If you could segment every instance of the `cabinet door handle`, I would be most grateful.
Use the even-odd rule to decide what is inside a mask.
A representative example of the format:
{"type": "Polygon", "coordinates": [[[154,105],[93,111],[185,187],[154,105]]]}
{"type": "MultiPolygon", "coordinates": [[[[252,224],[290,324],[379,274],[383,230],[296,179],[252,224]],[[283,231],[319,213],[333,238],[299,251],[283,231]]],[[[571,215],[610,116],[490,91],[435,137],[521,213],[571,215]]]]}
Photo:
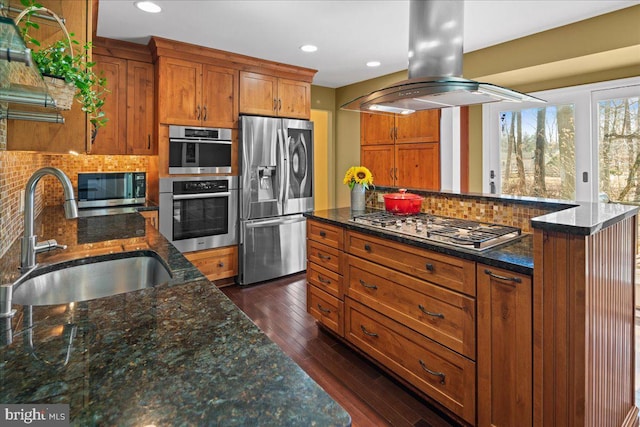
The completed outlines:
{"type": "Polygon", "coordinates": [[[398,136],[398,128],[396,127],[394,127],[394,139],[397,140],[398,136]]]}
{"type": "Polygon", "coordinates": [[[389,171],[389,175],[391,180],[393,181],[394,177],[393,176],[393,168],[390,168],[389,171]]]}
{"type": "Polygon", "coordinates": [[[196,112],[196,116],[197,120],[200,120],[201,113],[200,109],[200,105],[197,105],[196,112]]]}
{"type": "Polygon", "coordinates": [[[390,133],[389,135],[391,140],[393,140],[394,136],[394,129],[392,126],[390,129],[390,133]]]}
{"type": "Polygon", "coordinates": [[[369,284],[363,280],[361,279],[359,279],[359,283],[364,287],[368,289],[370,289],[377,290],[379,288],[375,285],[373,285],[369,284]]]}
{"type": "Polygon", "coordinates": [[[203,121],[206,121],[207,119],[208,114],[207,113],[207,106],[205,106],[207,105],[203,106],[203,121]]]}
{"type": "Polygon", "coordinates": [[[319,310],[324,313],[331,313],[331,310],[330,309],[326,309],[324,308],[318,303],[317,305],[319,310]]]}
{"type": "Polygon", "coordinates": [[[321,231],[320,230],[319,235],[324,238],[325,236],[326,238],[326,233],[325,231],[321,231]]]}
{"type": "Polygon", "coordinates": [[[364,250],[368,252],[371,252],[371,248],[369,244],[365,244],[364,246],[364,250]]]}
{"type": "Polygon", "coordinates": [[[425,267],[427,271],[432,272],[434,272],[434,265],[430,263],[426,263],[425,267]]]}
{"type": "Polygon", "coordinates": [[[323,255],[322,253],[318,252],[318,257],[323,260],[330,260],[331,258],[331,256],[323,255]]]}
{"type": "Polygon", "coordinates": [[[273,110],[276,111],[277,111],[277,100],[275,97],[273,100],[273,110]]]}
{"type": "Polygon", "coordinates": [[[498,275],[492,272],[488,269],[484,269],[484,273],[494,278],[505,281],[511,281],[517,283],[521,283],[521,278],[517,277],[509,277],[498,275]]]}
{"type": "Polygon", "coordinates": [[[444,314],[440,313],[431,312],[426,310],[424,306],[421,304],[418,305],[418,306],[421,311],[425,314],[429,316],[435,317],[439,318],[444,319],[444,314]]]}
{"type": "Polygon", "coordinates": [[[423,370],[424,370],[431,375],[435,376],[440,378],[440,384],[445,384],[445,374],[441,372],[434,371],[427,368],[425,364],[422,360],[419,360],[419,362],[423,370]]]}
{"type": "Polygon", "coordinates": [[[325,278],[321,275],[318,274],[318,280],[322,283],[326,284],[330,284],[331,282],[331,280],[325,278]]]}
{"type": "Polygon", "coordinates": [[[150,138],[150,134],[148,134],[148,150],[150,150],[150,142],[151,144],[150,138]]]}
{"type": "Polygon", "coordinates": [[[361,325],[361,329],[364,334],[373,337],[378,337],[378,334],[376,333],[371,332],[367,331],[367,329],[363,326],[365,325],[361,325]]]}
{"type": "Polygon", "coordinates": [[[282,104],[281,99],[278,99],[278,109],[280,112],[282,108],[282,104]]]}
{"type": "Polygon", "coordinates": [[[398,168],[396,168],[398,167],[394,168],[394,177],[396,181],[398,180],[397,173],[398,168]]]}

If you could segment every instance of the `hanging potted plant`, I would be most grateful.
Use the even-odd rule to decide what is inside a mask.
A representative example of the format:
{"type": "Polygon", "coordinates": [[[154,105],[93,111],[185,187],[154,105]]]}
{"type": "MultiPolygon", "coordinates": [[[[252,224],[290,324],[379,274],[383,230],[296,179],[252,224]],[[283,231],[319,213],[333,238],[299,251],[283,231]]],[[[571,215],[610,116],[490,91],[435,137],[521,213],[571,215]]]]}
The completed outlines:
{"type": "Polygon", "coordinates": [[[16,24],[23,22],[21,29],[23,37],[28,45],[34,45],[39,49],[33,49],[32,56],[34,62],[45,79],[49,91],[56,101],[56,108],[64,110],[70,110],[74,97],[82,106],[82,110],[87,113],[90,121],[95,129],[104,126],[108,120],[100,109],[104,104],[104,97],[108,91],[105,78],[97,75],[92,68],[96,63],[89,60],[91,47],[91,42],[82,44],[73,38],[74,34],[68,32],[63,22],[54,12],[31,0],[20,0],[25,8],[15,19],[16,24]],[[30,18],[35,13],[47,13],[54,18],[64,33],[64,37],[45,47],[33,36],[31,30],[39,29],[39,25],[30,18]]]}

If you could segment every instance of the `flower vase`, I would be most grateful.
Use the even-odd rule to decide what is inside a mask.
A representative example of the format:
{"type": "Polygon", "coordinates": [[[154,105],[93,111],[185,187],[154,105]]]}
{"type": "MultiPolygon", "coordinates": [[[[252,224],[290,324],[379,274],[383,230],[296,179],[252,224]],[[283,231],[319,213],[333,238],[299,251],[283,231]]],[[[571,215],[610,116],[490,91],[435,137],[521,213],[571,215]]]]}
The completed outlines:
{"type": "Polygon", "coordinates": [[[366,206],[365,199],[365,187],[361,184],[355,184],[351,190],[351,211],[364,211],[366,206]]]}

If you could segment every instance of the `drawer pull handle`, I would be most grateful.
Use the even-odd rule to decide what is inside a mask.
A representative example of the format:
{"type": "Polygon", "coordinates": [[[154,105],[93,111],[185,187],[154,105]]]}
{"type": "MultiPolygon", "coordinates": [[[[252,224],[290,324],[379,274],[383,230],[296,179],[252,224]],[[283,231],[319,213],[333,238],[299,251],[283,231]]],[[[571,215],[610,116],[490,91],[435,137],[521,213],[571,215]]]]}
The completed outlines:
{"type": "Polygon", "coordinates": [[[321,283],[328,284],[332,283],[331,282],[331,280],[325,278],[321,275],[317,275],[318,279],[321,283]]]}
{"type": "Polygon", "coordinates": [[[218,264],[218,267],[224,267],[224,264],[221,260],[218,264]]]}
{"type": "Polygon", "coordinates": [[[367,283],[361,279],[359,279],[360,284],[364,287],[368,289],[378,290],[377,289],[379,288],[375,285],[372,285],[367,283]]]}
{"type": "Polygon", "coordinates": [[[318,255],[320,259],[325,260],[330,260],[331,258],[331,256],[323,255],[323,254],[319,252],[318,255]]]}
{"type": "Polygon", "coordinates": [[[364,334],[373,337],[378,337],[378,334],[376,333],[371,332],[367,331],[365,327],[362,325],[361,324],[361,329],[364,334]]]}
{"type": "Polygon", "coordinates": [[[326,309],[324,308],[318,303],[317,305],[319,310],[324,313],[331,313],[331,310],[330,309],[326,309]]]}
{"type": "Polygon", "coordinates": [[[445,374],[441,372],[433,371],[427,368],[425,364],[422,360],[419,360],[419,362],[423,370],[424,370],[431,375],[438,377],[440,377],[440,384],[445,384],[445,374]]]}
{"type": "Polygon", "coordinates": [[[364,247],[365,251],[370,252],[371,252],[371,246],[367,244],[365,244],[364,247]]]}
{"type": "Polygon", "coordinates": [[[521,278],[517,277],[509,277],[498,275],[494,273],[487,269],[486,270],[485,268],[484,273],[494,278],[505,281],[512,281],[516,283],[521,283],[521,278]]]}
{"type": "Polygon", "coordinates": [[[419,304],[418,306],[421,311],[425,314],[429,316],[436,317],[443,319],[445,318],[444,314],[427,311],[423,305],[419,304]]]}
{"type": "Polygon", "coordinates": [[[326,237],[326,232],[324,231],[320,231],[319,234],[321,237],[326,237]]]}
{"type": "Polygon", "coordinates": [[[434,270],[434,265],[430,263],[426,263],[425,267],[427,271],[433,272],[434,270]]]}

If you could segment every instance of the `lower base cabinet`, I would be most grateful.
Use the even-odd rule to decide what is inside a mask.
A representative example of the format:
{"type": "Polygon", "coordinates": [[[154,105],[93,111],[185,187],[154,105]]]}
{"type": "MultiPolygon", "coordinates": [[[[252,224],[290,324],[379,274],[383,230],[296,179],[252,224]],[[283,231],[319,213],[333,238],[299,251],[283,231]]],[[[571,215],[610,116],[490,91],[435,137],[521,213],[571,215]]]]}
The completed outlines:
{"type": "Polygon", "coordinates": [[[475,413],[476,367],[474,362],[450,350],[414,331],[347,297],[345,301],[345,338],[357,347],[417,388],[471,424],[475,423],[475,413]]]}
{"type": "Polygon", "coordinates": [[[218,248],[194,252],[184,253],[184,256],[200,270],[209,280],[213,281],[232,277],[238,274],[238,246],[230,246],[228,247],[218,248]]]}

